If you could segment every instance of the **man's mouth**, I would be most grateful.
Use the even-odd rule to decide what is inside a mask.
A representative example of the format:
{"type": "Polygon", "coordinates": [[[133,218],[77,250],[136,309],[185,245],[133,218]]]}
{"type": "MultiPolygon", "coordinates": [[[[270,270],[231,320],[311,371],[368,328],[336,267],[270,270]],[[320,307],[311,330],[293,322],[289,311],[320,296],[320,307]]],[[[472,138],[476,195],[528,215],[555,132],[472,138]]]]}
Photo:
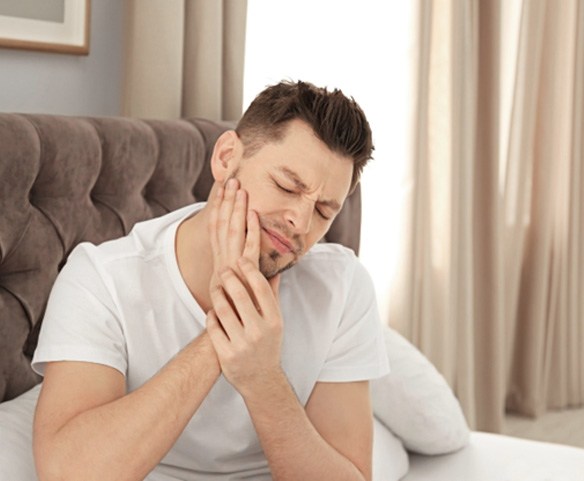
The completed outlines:
{"type": "Polygon", "coordinates": [[[291,241],[275,232],[265,228],[261,228],[267,235],[271,241],[276,250],[282,255],[295,252],[294,248],[291,241]]]}

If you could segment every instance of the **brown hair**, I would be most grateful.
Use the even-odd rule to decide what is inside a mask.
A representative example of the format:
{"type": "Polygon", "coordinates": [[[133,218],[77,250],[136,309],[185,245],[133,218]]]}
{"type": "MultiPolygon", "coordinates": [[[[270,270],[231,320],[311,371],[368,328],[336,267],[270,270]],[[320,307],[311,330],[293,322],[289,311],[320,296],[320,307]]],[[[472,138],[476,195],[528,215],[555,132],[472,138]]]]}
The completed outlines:
{"type": "Polygon", "coordinates": [[[327,145],[331,151],[352,159],[354,164],[350,192],[353,191],[360,178],[361,172],[371,156],[373,149],[371,129],[363,111],[353,98],[346,97],[341,90],[335,89],[330,92],[325,88],[319,88],[307,82],[295,82],[283,81],[275,85],[270,86],[260,93],[250,105],[236,127],[236,131],[244,146],[244,156],[252,155],[267,142],[276,142],[282,139],[289,121],[296,119],[306,122],[313,130],[316,136],[327,145]]]}

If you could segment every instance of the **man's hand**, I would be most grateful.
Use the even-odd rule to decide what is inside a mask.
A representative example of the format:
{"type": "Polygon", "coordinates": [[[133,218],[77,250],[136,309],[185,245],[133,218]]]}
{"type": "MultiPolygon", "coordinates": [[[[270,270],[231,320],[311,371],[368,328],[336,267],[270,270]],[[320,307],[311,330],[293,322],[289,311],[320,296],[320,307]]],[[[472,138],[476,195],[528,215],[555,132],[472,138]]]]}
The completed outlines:
{"type": "Polygon", "coordinates": [[[259,270],[260,237],[261,231],[257,214],[247,208],[247,193],[239,187],[239,181],[230,178],[225,187],[217,186],[217,193],[211,201],[211,213],[209,223],[209,232],[213,254],[214,268],[209,287],[213,308],[207,314],[207,327],[224,375],[239,391],[259,381],[265,382],[269,373],[280,371],[280,355],[282,339],[282,323],[278,297],[279,275],[268,281],[259,270]]]}
{"type": "Polygon", "coordinates": [[[252,211],[248,211],[246,191],[239,188],[239,183],[237,179],[231,178],[224,188],[221,184],[217,186],[216,193],[210,201],[209,234],[213,256],[213,263],[214,267],[209,286],[210,292],[221,283],[219,273],[226,268],[231,268],[240,274],[237,261],[242,255],[257,266],[259,265],[260,243],[260,233],[259,220],[256,213],[252,211]]]}
{"type": "Polygon", "coordinates": [[[227,268],[220,273],[221,284],[212,289],[211,294],[214,309],[209,312],[207,319],[207,329],[218,356],[222,371],[227,380],[245,397],[246,393],[255,391],[266,386],[275,375],[281,374],[281,350],[283,327],[278,295],[280,275],[276,275],[268,281],[254,264],[245,257],[241,257],[238,262],[239,270],[243,276],[243,280],[231,269],[227,268]]]}

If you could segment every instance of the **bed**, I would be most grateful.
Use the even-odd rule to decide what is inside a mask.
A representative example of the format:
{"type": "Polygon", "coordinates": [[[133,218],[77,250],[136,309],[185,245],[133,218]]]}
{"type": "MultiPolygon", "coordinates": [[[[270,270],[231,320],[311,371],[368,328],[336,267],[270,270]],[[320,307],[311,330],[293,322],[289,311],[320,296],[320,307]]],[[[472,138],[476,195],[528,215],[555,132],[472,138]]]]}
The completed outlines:
{"type": "Polygon", "coordinates": [[[555,444],[531,441],[502,435],[478,432],[473,432],[470,436],[468,445],[456,453],[433,457],[415,454],[410,456],[410,470],[403,480],[408,481],[431,480],[436,481],[584,481],[584,450],[578,448],[555,444]]]}
{"type": "MultiPolygon", "coordinates": [[[[30,359],[35,347],[47,298],[56,275],[74,246],[85,239],[97,243],[126,234],[136,222],[154,217],[207,197],[212,181],[208,160],[217,135],[233,125],[201,119],[175,120],[146,120],[19,114],[0,114],[0,481],[36,481],[31,449],[32,417],[41,379],[30,370],[30,359]]],[[[386,326],[384,333],[392,370],[388,376],[372,382],[372,395],[375,418],[374,477],[376,481],[406,480],[491,481],[584,480],[584,450],[564,446],[532,442],[493,434],[470,432],[458,403],[444,379],[419,351],[395,331],[386,326]]],[[[341,243],[359,252],[360,192],[358,188],[345,204],[325,240],[341,243]]]]}

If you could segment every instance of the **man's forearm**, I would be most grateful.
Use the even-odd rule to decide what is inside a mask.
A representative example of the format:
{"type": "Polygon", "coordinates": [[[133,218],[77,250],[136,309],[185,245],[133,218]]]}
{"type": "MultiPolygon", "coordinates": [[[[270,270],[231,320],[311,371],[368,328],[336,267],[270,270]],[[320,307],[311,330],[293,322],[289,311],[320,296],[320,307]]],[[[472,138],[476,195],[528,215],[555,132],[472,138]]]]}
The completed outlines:
{"type": "Polygon", "coordinates": [[[274,481],[307,480],[365,481],[365,477],[353,463],[330,445],[315,429],[292,389],[283,371],[277,378],[269,381],[243,395],[264,451],[269,463],[274,481]]]}
{"type": "MultiPolygon", "coordinates": [[[[174,444],[220,375],[220,368],[206,331],[181,351],[152,378],[138,389],[112,402],[79,414],[68,422],[51,438],[50,447],[42,455],[50,457],[49,465],[55,479],[103,480],[107,479],[142,480],[160,461],[174,444]]],[[[40,479],[54,479],[49,475],[40,479]]]]}

